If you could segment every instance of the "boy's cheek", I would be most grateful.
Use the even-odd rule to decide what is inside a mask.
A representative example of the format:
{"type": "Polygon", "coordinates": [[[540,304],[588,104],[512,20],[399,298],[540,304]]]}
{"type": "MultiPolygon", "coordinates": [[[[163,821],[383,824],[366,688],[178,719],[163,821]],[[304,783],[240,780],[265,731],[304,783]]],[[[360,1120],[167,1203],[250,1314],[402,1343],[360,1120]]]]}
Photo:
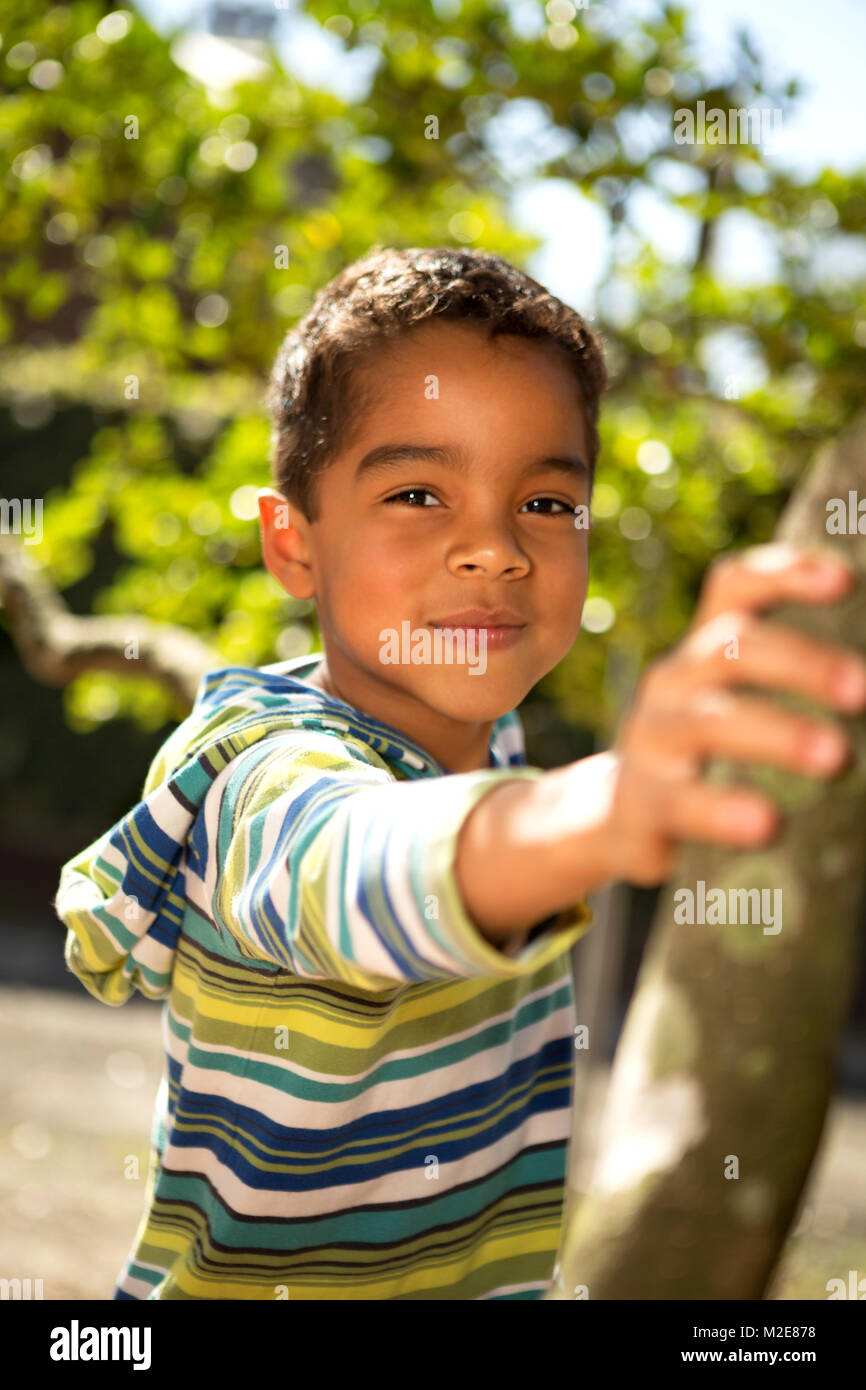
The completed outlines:
{"type": "Polygon", "coordinates": [[[539,619],[560,627],[568,627],[575,624],[579,627],[588,589],[588,576],[585,568],[577,568],[570,570],[564,568],[550,583],[547,587],[540,586],[536,600],[536,608],[539,619]]]}

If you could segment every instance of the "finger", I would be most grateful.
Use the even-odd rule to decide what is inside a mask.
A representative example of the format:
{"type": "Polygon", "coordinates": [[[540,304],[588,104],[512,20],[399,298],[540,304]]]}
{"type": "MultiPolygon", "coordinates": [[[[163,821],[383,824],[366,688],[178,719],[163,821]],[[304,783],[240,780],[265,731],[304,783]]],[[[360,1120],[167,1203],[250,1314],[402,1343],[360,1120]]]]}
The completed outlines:
{"type": "Polygon", "coordinates": [[[668,760],[678,776],[687,767],[693,777],[699,769],[701,761],[712,756],[726,757],[738,761],[763,762],[797,771],[806,775],[829,776],[839,771],[850,758],[852,747],[843,732],[832,725],[789,712],[762,700],[719,692],[713,692],[693,699],[685,709],[666,709],[648,713],[644,734],[653,767],[658,770],[668,760]]]}
{"type": "Polygon", "coordinates": [[[777,690],[790,690],[845,711],[860,710],[866,705],[866,662],[852,649],[818,640],[788,627],[737,613],[723,613],[704,627],[689,635],[663,664],[662,679],[668,683],[668,694],[686,693],[708,685],[751,684],[777,690]]]}
{"type": "Polygon", "coordinates": [[[820,552],[779,542],[753,547],[741,553],[720,557],[709,569],[698,602],[692,626],[700,626],[725,610],[734,609],[759,611],[785,600],[809,603],[824,603],[838,600],[851,589],[855,576],[851,565],[820,552]]]}
{"type": "Polygon", "coordinates": [[[765,844],[777,835],[781,822],[779,811],[767,797],[746,788],[724,789],[701,780],[679,785],[672,796],[670,787],[660,783],[657,801],[657,831],[681,840],[716,844],[732,848],[765,844]]]}

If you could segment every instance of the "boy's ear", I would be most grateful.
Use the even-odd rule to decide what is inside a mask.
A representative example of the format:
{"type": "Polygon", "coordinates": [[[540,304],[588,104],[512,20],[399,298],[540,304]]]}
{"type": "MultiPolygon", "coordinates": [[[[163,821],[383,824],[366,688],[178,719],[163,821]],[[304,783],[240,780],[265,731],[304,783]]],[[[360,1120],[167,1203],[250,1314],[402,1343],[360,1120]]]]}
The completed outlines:
{"type": "Polygon", "coordinates": [[[257,497],[259,509],[263,560],[268,570],[293,597],[304,600],[313,597],[315,593],[307,541],[307,521],[299,507],[273,488],[258,489],[257,497]]]}
{"type": "Polygon", "coordinates": [[[257,490],[260,520],[263,524],[266,521],[276,529],[284,531],[295,523],[292,513],[298,514],[299,509],[291,504],[285,496],[277,490],[271,487],[264,487],[257,490]]]}

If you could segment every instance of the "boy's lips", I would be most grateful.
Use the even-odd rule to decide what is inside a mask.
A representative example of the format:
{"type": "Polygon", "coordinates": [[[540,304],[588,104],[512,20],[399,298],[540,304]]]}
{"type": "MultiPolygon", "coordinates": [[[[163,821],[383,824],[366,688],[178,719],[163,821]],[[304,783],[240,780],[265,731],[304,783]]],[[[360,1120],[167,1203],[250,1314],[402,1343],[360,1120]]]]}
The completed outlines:
{"type": "Polygon", "coordinates": [[[429,625],[432,629],[475,631],[484,643],[485,649],[498,650],[513,646],[517,642],[528,625],[527,620],[510,610],[502,609],[491,610],[469,609],[431,621],[429,625]]]}
{"type": "Polygon", "coordinates": [[[430,626],[435,627],[493,628],[506,627],[524,627],[528,620],[511,610],[502,608],[489,610],[475,608],[460,611],[431,621],[430,626]]]}

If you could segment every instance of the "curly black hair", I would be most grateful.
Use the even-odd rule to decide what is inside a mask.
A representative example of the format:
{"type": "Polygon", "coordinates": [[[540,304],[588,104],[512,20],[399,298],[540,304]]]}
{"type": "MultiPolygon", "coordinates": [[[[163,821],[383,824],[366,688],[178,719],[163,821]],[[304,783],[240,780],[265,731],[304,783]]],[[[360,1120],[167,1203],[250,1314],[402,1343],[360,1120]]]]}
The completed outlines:
{"type": "Polygon", "coordinates": [[[348,427],[369,400],[352,376],[352,365],[364,360],[372,349],[431,318],[483,321],[490,335],[507,334],[553,341],[567,352],[582,399],[592,477],[599,448],[598,427],[599,400],[607,381],[600,342],[579,314],[514,265],[495,254],[478,250],[441,247],[397,249],[375,244],[368,253],[345,268],[320,291],[308,312],[286,335],[275,360],[264,400],[272,422],[271,465],[273,486],[312,520],[318,519],[314,482],[346,441],[348,427]]]}

